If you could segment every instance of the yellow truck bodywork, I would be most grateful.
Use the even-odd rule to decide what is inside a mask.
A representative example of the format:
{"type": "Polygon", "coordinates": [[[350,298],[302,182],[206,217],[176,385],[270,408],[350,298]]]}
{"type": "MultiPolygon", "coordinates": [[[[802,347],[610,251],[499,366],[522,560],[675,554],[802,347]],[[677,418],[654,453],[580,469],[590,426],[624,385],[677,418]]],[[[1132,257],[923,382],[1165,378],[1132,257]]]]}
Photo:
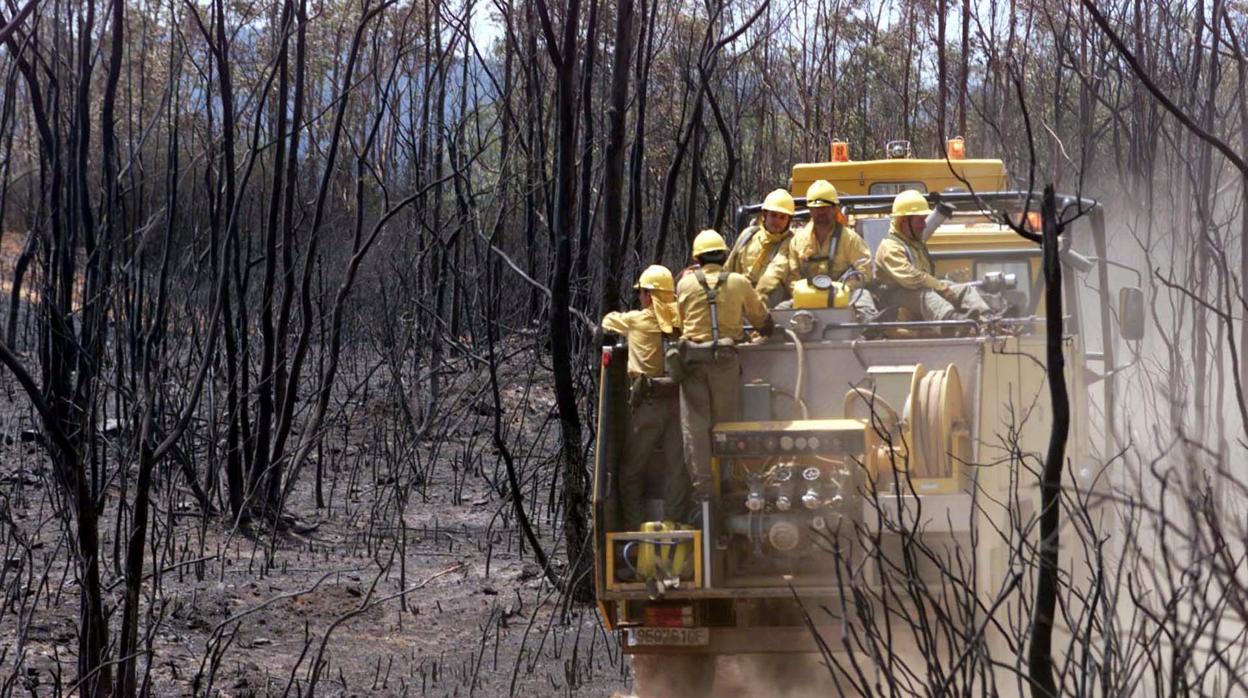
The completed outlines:
{"type": "Polygon", "coordinates": [[[971,191],[987,192],[1004,190],[1007,186],[1008,178],[1002,161],[994,159],[973,159],[948,161],[941,159],[889,159],[879,160],[798,164],[793,167],[788,189],[796,196],[804,196],[807,189],[815,180],[824,179],[832,183],[841,195],[863,195],[877,193],[896,193],[896,191],[880,191],[915,184],[926,192],[940,192],[952,189],[966,189],[969,182],[971,191]]]}
{"type": "MultiPolygon", "coordinates": [[[[942,353],[960,352],[964,402],[972,421],[966,428],[974,445],[973,467],[957,469],[963,485],[928,496],[917,494],[892,495],[922,499],[924,517],[939,527],[961,514],[965,525],[945,533],[950,545],[966,546],[971,530],[990,531],[1006,526],[1012,513],[1002,504],[1027,473],[1011,472],[1011,447],[1000,439],[1007,430],[1017,435],[1017,448],[1029,458],[1042,455],[1048,438],[1051,413],[1046,385],[1044,332],[1042,321],[1027,334],[967,339],[880,339],[871,341],[819,342],[811,351],[855,357],[856,363],[813,362],[827,372],[804,378],[811,389],[809,419],[802,419],[795,404],[772,408],[774,420],[793,420],[788,428],[816,428],[820,423],[871,430],[868,420],[846,420],[838,402],[846,384],[857,379],[839,370],[844,366],[890,366],[925,363],[943,367],[942,353]],[[989,496],[972,501],[971,488],[989,496]]],[[[988,192],[1005,191],[1009,182],[1001,160],[896,159],[800,164],[793,166],[790,191],[800,198],[814,180],[828,179],[843,196],[891,194],[916,184],[927,193],[955,189],[988,192]]],[[[812,652],[807,626],[785,629],[768,625],[750,626],[756,604],[791,599],[795,593],[816,601],[836,595],[834,587],[810,585],[794,590],[794,575],[776,579],[775,588],[701,588],[705,569],[698,567],[697,582],[668,594],[665,603],[715,604],[714,613],[723,613],[723,604],[740,603],[736,627],[710,627],[710,647],[624,646],[627,653],[729,653],[739,651],[812,652]],[[761,631],[776,642],[749,641],[761,631]]],[[[938,274],[959,281],[971,281],[978,268],[1016,252],[1028,272],[1031,294],[1039,294],[1042,277],[1038,246],[981,212],[962,211],[937,231],[929,242],[938,274]]],[[[599,450],[595,473],[596,587],[603,622],[610,630],[643,623],[638,608],[657,599],[608,577],[616,567],[609,558],[617,532],[600,530],[612,503],[604,500],[604,435],[609,432],[600,415],[599,450]]],[[[1076,470],[1090,462],[1089,382],[1083,338],[1076,327],[1068,330],[1065,343],[1067,389],[1071,397],[1071,426],[1067,455],[1076,470]]],[[[776,377],[785,371],[768,373],[768,362],[794,362],[795,352],[781,345],[742,346],[744,381],[782,385],[776,377]]],[[[1006,575],[1007,547],[982,541],[969,552],[977,558],[977,583],[989,589],[1006,575]]],[[[1029,516],[1039,502],[1034,481],[1017,492],[1018,515],[1029,516]]],[[[776,422],[732,425],[736,433],[773,429],[776,422]]],[[[880,208],[855,216],[855,220],[887,218],[887,212],[880,208]]],[[[606,403],[608,371],[605,359],[602,374],[602,410],[606,403]]],[[[1043,299],[1032,306],[1032,314],[1043,316],[1043,299]]],[[[698,624],[713,614],[699,605],[698,624]]],[[[697,540],[699,559],[708,540],[697,540]]]]}

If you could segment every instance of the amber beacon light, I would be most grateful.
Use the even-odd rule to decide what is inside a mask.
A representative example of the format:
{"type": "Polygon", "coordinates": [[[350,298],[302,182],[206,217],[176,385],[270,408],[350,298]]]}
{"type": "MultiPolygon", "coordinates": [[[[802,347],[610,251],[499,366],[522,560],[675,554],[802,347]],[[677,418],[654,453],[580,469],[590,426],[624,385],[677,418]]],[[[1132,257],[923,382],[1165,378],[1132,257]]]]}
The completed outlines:
{"type": "Polygon", "coordinates": [[[831,144],[831,161],[836,162],[849,162],[849,156],[848,143],[843,140],[833,140],[831,144]]]}
{"type": "Polygon", "coordinates": [[[947,158],[950,160],[965,160],[965,142],[964,138],[959,136],[947,140],[946,147],[947,158]]]}

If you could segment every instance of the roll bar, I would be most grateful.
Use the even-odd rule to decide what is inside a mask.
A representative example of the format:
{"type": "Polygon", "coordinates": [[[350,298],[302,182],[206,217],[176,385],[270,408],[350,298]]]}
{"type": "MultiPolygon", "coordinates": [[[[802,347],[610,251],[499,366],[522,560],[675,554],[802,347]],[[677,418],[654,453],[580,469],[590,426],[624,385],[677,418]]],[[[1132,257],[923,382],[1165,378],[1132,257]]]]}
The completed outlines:
{"type": "MultiPolygon", "coordinates": [[[[981,207],[986,206],[1008,211],[1038,210],[1042,193],[1019,190],[1007,190],[991,192],[932,192],[924,195],[930,203],[943,202],[956,206],[970,204],[981,207]]],[[[895,194],[874,194],[870,195],[846,195],[840,197],[841,206],[847,213],[861,215],[879,214],[886,215],[890,213],[895,194]]],[[[1074,206],[1083,214],[1101,207],[1095,199],[1058,194],[1057,201],[1058,208],[1064,218],[1067,211],[1074,206]]],[[[747,225],[750,217],[758,214],[761,210],[761,202],[737,207],[735,218],[738,231],[747,225]]],[[[801,209],[805,206],[806,197],[794,197],[795,205],[801,209]]]]}

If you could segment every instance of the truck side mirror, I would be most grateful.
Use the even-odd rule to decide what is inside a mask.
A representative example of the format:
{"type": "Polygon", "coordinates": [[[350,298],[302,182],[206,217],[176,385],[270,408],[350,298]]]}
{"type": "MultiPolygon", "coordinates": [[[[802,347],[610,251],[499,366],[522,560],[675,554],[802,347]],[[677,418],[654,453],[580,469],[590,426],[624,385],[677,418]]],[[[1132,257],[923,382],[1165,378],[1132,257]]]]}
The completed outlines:
{"type": "Polygon", "coordinates": [[[1144,306],[1144,294],[1139,287],[1120,287],[1118,309],[1121,336],[1127,341],[1140,341],[1144,338],[1146,321],[1144,306]]]}

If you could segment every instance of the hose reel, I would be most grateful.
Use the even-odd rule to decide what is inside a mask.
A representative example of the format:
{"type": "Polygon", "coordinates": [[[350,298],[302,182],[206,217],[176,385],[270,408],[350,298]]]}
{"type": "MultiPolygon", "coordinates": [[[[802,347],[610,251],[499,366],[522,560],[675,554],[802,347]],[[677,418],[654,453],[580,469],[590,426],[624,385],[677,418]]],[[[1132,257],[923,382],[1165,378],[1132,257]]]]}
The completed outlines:
{"type": "Polygon", "coordinates": [[[865,465],[874,482],[881,474],[896,470],[907,473],[911,479],[954,479],[959,464],[966,463],[970,457],[969,420],[964,408],[962,385],[956,366],[951,364],[940,370],[929,370],[917,363],[910,374],[909,387],[900,412],[881,395],[884,390],[856,387],[847,392],[844,402],[844,417],[851,419],[867,418],[865,465]],[[865,413],[863,417],[856,416],[859,410],[865,413]]]}

